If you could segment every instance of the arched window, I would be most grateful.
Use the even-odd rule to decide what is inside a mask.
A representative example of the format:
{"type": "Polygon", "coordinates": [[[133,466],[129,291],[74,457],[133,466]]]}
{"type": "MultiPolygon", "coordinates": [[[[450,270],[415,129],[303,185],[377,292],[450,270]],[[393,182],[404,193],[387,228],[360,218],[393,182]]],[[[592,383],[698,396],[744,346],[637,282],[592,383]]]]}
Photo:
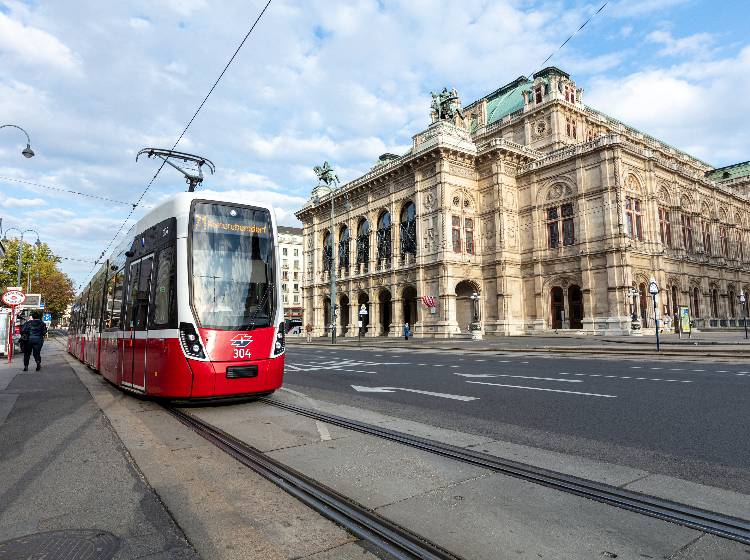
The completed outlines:
{"type": "Polygon", "coordinates": [[[350,263],[349,252],[349,248],[350,234],[349,229],[345,224],[340,228],[338,256],[339,258],[339,268],[348,268],[350,263]]]}
{"type": "Polygon", "coordinates": [[[728,258],[729,256],[728,240],[727,235],[727,228],[725,225],[721,225],[719,229],[720,245],[722,256],[728,258]]]}
{"type": "Polygon", "coordinates": [[[400,250],[402,254],[411,254],[416,255],[417,250],[416,231],[416,206],[410,201],[402,208],[400,218],[400,250]]]}
{"type": "Polygon", "coordinates": [[[391,251],[392,247],[391,240],[391,217],[389,212],[385,210],[378,219],[377,232],[377,257],[378,261],[383,260],[389,260],[391,257],[391,251]]]}
{"type": "Polygon", "coordinates": [[[357,243],[357,264],[363,266],[364,272],[367,272],[369,266],[370,252],[369,240],[370,226],[368,219],[362,219],[358,225],[357,238],[356,245],[357,243]]]}
{"type": "Polygon", "coordinates": [[[736,311],[735,306],[737,299],[734,290],[730,290],[728,293],[728,317],[733,319],[736,315],[736,311]]]}
{"type": "Polygon", "coordinates": [[[323,271],[330,271],[332,263],[333,255],[333,237],[330,231],[326,231],[324,234],[323,253],[323,262],[322,260],[323,271]]]}
{"type": "Polygon", "coordinates": [[[710,218],[706,217],[703,221],[702,225],[703,241],[703,248],[706,255],[711,256],[712,252],[711,226],[710,218]]]}
{"type": "Polygon", "coordinates": [[[700,297],[699,288],[695,287],[693,290],[693,309],[692,311],[693,317],[700,317],[700,297]]]}

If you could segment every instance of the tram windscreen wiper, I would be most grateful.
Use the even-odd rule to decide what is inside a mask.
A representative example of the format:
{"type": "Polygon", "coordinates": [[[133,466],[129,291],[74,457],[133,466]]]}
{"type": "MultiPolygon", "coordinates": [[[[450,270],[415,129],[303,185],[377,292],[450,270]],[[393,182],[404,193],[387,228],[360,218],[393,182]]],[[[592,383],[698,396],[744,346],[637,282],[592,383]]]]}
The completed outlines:
{"type": "Polygon", "coordinates": [[[268,313],[263,324],[256,324],[255,319],[258,314],[265,304],[270,290],[273,285],[272,283],[267,283],[264,291],[256,309],[247,324],[243,326],[243,330],[251,330],[260,326],[266,327],[271,325],[270,310],[271,309],[267,309],[268,313]]]}

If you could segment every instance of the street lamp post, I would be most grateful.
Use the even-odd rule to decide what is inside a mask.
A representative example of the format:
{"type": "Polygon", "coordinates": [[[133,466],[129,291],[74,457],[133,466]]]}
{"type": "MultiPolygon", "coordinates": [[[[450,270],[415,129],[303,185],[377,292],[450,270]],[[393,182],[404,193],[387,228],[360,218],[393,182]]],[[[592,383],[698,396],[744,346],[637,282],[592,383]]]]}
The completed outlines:
{"type": "Polygon", "coordinates": [[[479,294],[477,292],[473,292],[471,296],[470,296],[473,303],[473,322],[476,323],[479,321],[478,306],[478,302],[480,298],[479,294]]]}
{"type": "Polygon", "coordinates": [[[743,289],[739,296],[739,301],[741,305],[744,309],[744,322],[745,338],[748,339],[748,324],[747,326],[748,318],[748,312],[747,299],[743,289]]]}
{"type": "MultiPolygon", "coordinates": [[[[313,201],[317,206],[321,201],[320,191],[327,192],[330,196],[330,203],[331,207],[330,214],[331,226],[330,224],[331,256],[329,265],[330,269],[330,308],[331,330],[331,338],[332,344],[336,344],[336,280],[335,243],[335,194],[341,187],[338,178],[328,163],[324,162],[323,166],[315,166],[314,170],[319,179],[319,183],[315,188],[313,192],[313,201]]],[[[347,198],[344,203],[345,210],[349,210],[351,206],[347,198]]]]}
{"type": "Polygon", "coordinates": [[[22,131],[25,134],[27,141],[26,147],[20,152],[24,157],[28,159],[34,157],[35,154],[30,145],[30,138],[28,134],[24,129],[17,125],[13,124],[3,124],[5,125],[0,125],[0,129],[4,128],[9,127],[15,128],[22,131]]]}
{"type": "Polygon", "coordinates": [[[657,312],[657,297],[659,290],[658,285],[654,277],[651,277],[649,284],[649,292],[652,296],[653,300],[654,317],[655,321],[656,343],[657,352],[661,351],[660,350],[659,331],[659,322],[657,312]]]}
{"type": "Polygon", "coordinates": [[[20,237],[19,244],[17,260],[17,281],[16,285],[20,287],[21,285],[21,275],[23,242],[23,238],[26,233],[32,233],[36,234],[37,238],[35,245],[38,249],[41,245],[38,232],[32,229],[23,230],[23,231],[17,228],[10,228],[4,232],[3,240],[7,242],[7,233],[10,231],[16,231],[20,233],[20,237]]]}

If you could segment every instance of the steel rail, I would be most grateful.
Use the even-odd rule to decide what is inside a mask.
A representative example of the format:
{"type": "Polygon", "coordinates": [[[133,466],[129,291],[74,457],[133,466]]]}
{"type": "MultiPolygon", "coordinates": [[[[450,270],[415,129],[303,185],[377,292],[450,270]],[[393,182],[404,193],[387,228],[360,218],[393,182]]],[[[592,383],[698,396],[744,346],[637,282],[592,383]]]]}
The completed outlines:
{"type": "Polygon", "coordinates": [[[471,450],[384,428],[374,425],[282,402],[269,398],[261,398],[261,402],[333,425],[404,444],[412,447],[542,485],[652,517],[746,544],[750,544],[750,521],[727,515],[589,480],[471,450]]]}
{"type": "Polygon", "coordinates": [[[390,521],[322,484],[271,458],[255,448],[214,426],[180,410],[167,406],[166,410],[177,419],[219,448],[315,510],[360,538],[373,544],[400,560],[461,560],[461,558],[420,536],[390,521]]]}

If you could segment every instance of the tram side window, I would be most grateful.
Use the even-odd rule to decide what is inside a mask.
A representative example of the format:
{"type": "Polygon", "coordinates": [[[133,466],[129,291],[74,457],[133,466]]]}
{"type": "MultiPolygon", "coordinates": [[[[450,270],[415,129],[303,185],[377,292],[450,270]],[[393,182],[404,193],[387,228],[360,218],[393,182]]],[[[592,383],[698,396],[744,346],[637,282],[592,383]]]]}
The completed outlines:
{"type": "Polygon", "coordinates": [[[164,249],[159,252],[155,277],[154,300],[154,311],[152,319],[152,327],[168,328],[173,322],[175,301],[174,292],[175,294],[175,270],[174,253],[173,248],[169,247],[164,249]]]}
{"type": "Polygon", "coordinates": [[[120,270],[110,281],[109,286],[108,297],[109,301],[108,305],[110,312],[109,318],[107,322],[108,327],[112,329],[118,329],[120,325],[124,276],[124,270],[120,270]]]}
{"type": "Polygon", "coordinates": [[[102,278],[100,275],[92,284],[91,290],[92,290],[90,300],[90,310],[88,324],[87,328],[94,331],[98,331],[102,311],[101,306],[103,294],[102,293],[102,278]]]}
{"type": "Polygon", "coordinates": [[[136,289],[133,293],[133,328],[136,330],[146,330],[147,326],[148,311],[148,307],[150,296],[151,278],[153,261],[153,257],[146,257],[140,263],[139,281],[136,289]]]}

